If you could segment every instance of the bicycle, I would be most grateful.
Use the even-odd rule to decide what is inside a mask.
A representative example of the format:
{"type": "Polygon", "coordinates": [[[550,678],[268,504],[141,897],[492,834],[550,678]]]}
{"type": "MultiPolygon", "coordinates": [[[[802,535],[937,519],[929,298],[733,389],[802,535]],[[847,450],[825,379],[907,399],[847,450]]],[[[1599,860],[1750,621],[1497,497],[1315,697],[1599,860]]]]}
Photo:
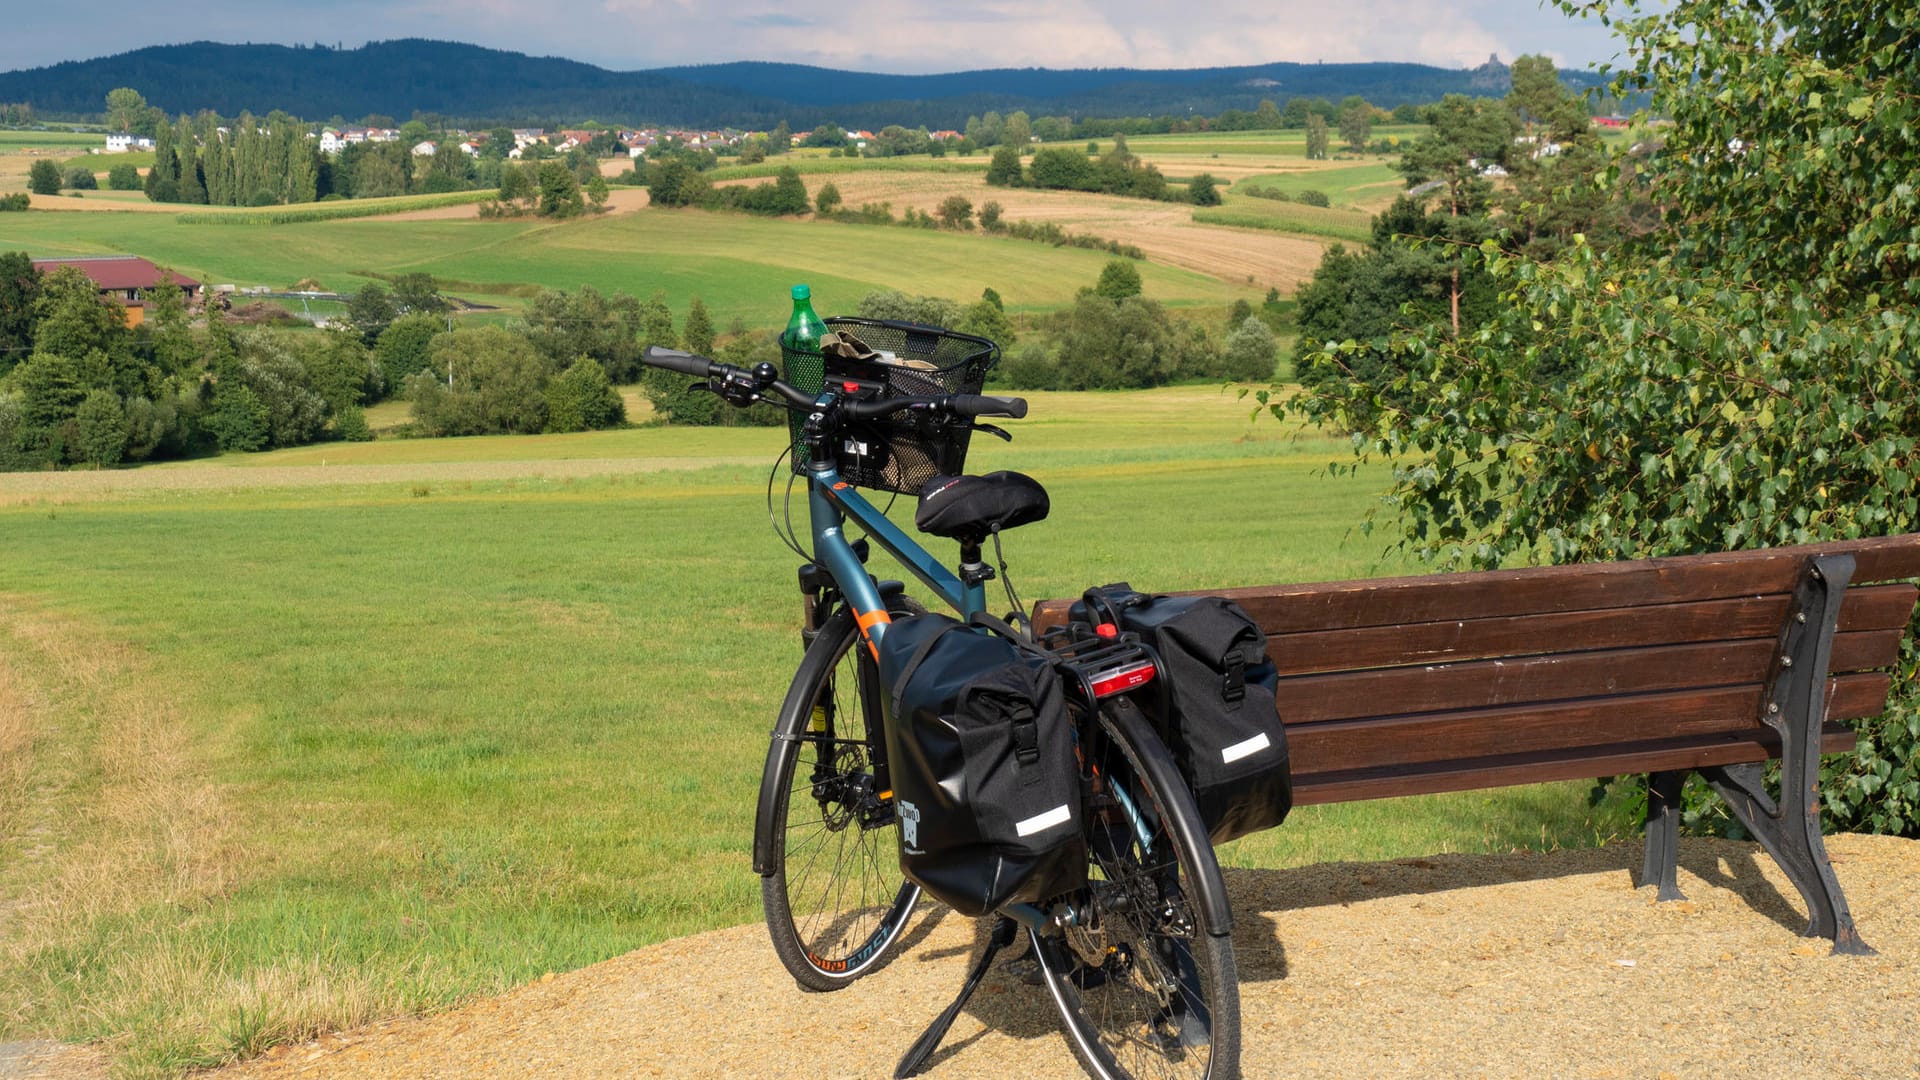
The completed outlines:
{"type": "MultiPolygon", "coordinates": [[[[926,612],[899,581],[879,581],[865,568],[874,542],[962,619],[1022,633],[987,616],[984,543],[1044,511],[1045,491],[1025,476],[1023,484],[961,477],[983,495],[941,521],[937,534],[960,541],[960,564],[950,570],[861,493],[862,486],[903,491],[964,459],[966,435],[977,430],[1011,438],[981,418],[1025,416],[1024,400],[947,392],[941,368],[897,366],[866,379],[825,372],[818,387],[795,387],[768,362],[748,369],[657,346],[644,354],[648,365],[693,376],[736,408],[768,402],[791,410],[795,480],[805,479],[812,551],[801,545],[789,519],[784,539],[800,554],[804,653],[772,732],[756,813],[753,854],[774,951],[802,989],[835,991],[884,967],[897,950],[922,891],[902,874],[895,838],[902,822],[891,790],[883,729],[888,701],[875,658],[893,620],[926,612]],[[867,535],[849,540],[849,523],[867,535]]],[[[1047,651],[1066,689],[1079,769],[1086,862],[1085,884],[1041,902],[1006,904],[958,996],[903,1057],[895,1076],[909,1076],[923,1067],[997,955],[1024,930],[1043,985],[1063,1020],[1071,1047],[1088,1074],[1107,1080],[1189,1077],[1229,1080],[1239,1075],[1238,991],[1226,890],[1200,815],[1171,756],[1134,700],[1156,677],[1158,661],[1137,639],[1105,626],[1024,646],[1047,651]]],[[[830,319],[827,325],[883,336],[904,353],[929,341],[998,350],[984,339],[902,324],[830,319]]],[[[1019,604],[1000,560],[1000,573],[1017,622],[1019,604]]],[[[982,368],[960,384],[977,391],[982,368]]]]}

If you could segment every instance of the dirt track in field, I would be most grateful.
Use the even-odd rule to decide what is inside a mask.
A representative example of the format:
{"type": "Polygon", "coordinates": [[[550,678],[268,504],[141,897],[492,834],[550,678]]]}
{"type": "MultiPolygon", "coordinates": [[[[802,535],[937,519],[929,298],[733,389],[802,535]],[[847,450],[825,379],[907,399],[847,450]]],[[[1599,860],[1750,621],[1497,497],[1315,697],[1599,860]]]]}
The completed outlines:
{"type": "MultiPolygon", "coordinates": [[[[1837,872],[1873,957],[1830,957],[1824,941],[1802,938],[1797,894],[1752,843],[1683,840],[1680,879],[1689,901],[1658,905],[1631,884],[1640,844],[1546,854],[1456,856],[1230,873],[1243,1000],[1246,1077],[1277,1077],[1920,1077],[1920,841],[1843,835],[1830,839],[1837,872]]],[[[881,1077],[957,988],[977,939],[977,924],[950,914],[912,930],[908,950],[886,969],[835,995],[803,995],[777,967],[761,926],[745,926],[663,943],[434,1017],[402,1019],[278,1050],[206,1080],[340,1080],[477,1077],[881,1077]]],[[[934,1080],[1067,1080],[1079,1076],[1044,994],[996,969],[925,1074],[934,1080]]]]}

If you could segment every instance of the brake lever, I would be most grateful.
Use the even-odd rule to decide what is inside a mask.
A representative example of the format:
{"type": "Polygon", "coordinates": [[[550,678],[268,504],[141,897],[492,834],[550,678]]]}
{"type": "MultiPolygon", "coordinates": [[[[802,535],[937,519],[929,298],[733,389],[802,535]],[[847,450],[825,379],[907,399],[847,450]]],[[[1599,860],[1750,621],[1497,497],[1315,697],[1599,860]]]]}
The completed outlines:
{"type": "Polygon", "coordinates": [[[974,423],[969,425],[971,430],[988,433],[1006,442],[1011,442],[1013,437],[1010,433],[1003,429],[994,425],[974,423]]]}

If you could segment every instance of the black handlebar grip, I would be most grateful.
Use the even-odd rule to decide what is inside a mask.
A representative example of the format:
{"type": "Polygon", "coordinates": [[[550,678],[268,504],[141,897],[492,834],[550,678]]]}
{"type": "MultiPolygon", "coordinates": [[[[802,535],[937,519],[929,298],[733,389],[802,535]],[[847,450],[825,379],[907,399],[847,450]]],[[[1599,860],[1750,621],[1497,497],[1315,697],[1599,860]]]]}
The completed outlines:
{"type": "Polygon", "coordinates": [[[949,407],[955,414],[968,417],[993,416],[1002,416],[1018,419],[1027,415],[1028,405],[1024,398],[974,395],[955,395],[949,401],[949,407]]]}
{"type": "Polygon", "coordinates": [[[716,366],[715,362],[703,357],[682,351],[650,346],[645,352],[643,359],[649,365],[680,372],[699,378],[708,378],[716,366]]]}

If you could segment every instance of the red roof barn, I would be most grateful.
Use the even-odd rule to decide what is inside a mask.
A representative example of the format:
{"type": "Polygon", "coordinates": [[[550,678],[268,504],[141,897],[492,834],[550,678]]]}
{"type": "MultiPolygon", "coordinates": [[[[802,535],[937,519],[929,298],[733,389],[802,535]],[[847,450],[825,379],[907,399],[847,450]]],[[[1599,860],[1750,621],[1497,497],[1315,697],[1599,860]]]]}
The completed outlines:
{"type": "Polygon", "coordinates": [[[122,255],[33,260],[34,268],[44,274],[68,266],[76,267],[95,283],[103,297],[108,297],[128,307],[127,320],[129,326],[138,326],[143,320],[142,292],[170,281],[182,289],[190,302],[202,288],[198,281],[177,273],[162,274],[161,270],[148,260],[137,256],[122,255]]]}

